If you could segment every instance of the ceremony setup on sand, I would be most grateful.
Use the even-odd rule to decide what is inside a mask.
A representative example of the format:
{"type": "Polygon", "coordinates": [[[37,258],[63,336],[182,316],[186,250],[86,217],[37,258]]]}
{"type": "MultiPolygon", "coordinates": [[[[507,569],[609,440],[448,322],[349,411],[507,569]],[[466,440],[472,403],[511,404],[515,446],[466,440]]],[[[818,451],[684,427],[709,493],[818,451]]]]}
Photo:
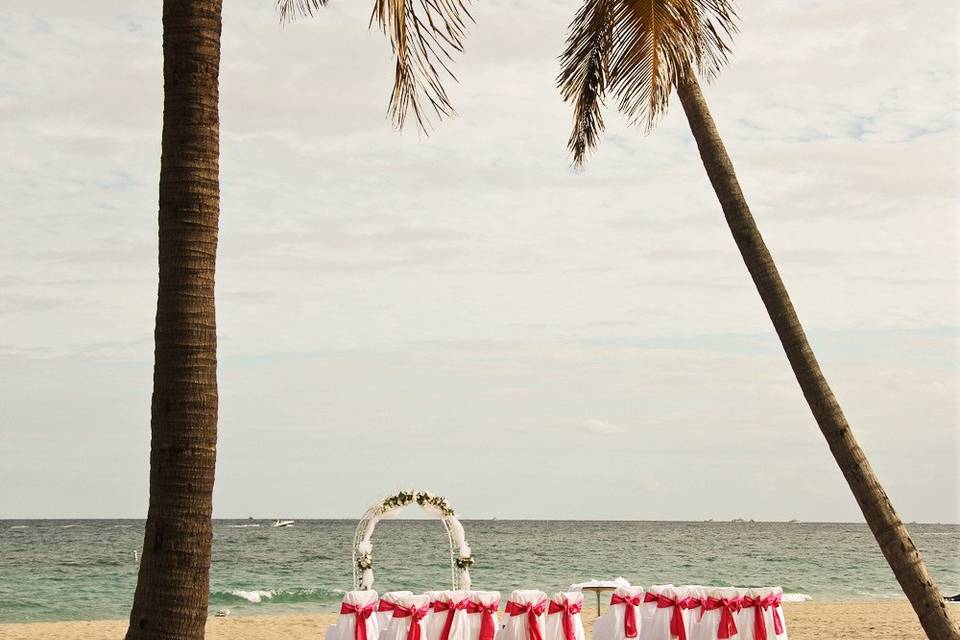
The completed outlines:
{"type": "Polygon", "coordinates": [[[595,621],[592,636],[594,640],[772,640],[787,637],[782,607],[783,591],[780,587],[749,588],[659,585],[647,587],[633,586],[621,578],[607,583],[596,581],[572,586],[572,590],[551,594],[535,589],[514,589],[504,600],[498,591],[471,590],[470,568],[475,563],[462,525],[446,498],[423,491],[401,491],[370,507],[358,523],[353,542],[353,589],[344,595],[337,622],[326,631],[325,640],[586,640],[582,616],[585,589],[595,590],[599,601],[601,591],[612,591],[606,612],[595,621]],[[378,523],[415,503],[429,516],[440,520],[446,532],[450,562],[450,589],[426,591],[420,594],[395,590],[379,594],[374,588],[373,534],[378,523]]]}

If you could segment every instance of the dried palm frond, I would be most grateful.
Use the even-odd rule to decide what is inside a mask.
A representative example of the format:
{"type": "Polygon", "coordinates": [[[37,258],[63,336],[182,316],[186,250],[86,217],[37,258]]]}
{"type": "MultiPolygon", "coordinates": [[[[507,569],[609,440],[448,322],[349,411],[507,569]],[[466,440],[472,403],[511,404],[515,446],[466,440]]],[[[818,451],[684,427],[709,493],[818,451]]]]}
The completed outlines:
{"type": "Polygon", "coordinates": [[[574,127],[568,144],[576,165],[582,164],[587,151],[595,147],[603,127],[600,111],[607,89],[617,98],[620,111],[649,130],[666,110],[673,86],[689,73],[696,72],[707,78],[713,77],[727,60],[730,39],[736,30],[736,15],[729,0],[584,0],[584,4],[570,25],[567,46],[561,58],[561,71],[558,82],[565,100],[574,103],[574,127]]]}
{"type": "Polygon", "coordinates": [[[557,80],[565,101],[573,102],[575,126],[567,144],[579,163],[587,150],[596,146],[604,125],[602,115],[602,98],[606,90],[609,75],[608,60],[612,36],[614,0],[585,0],[572,25],[562,59],[565,63],[557,80]]]}
{"type": "Polygon", "coordinates": [[[328,0],[276,0],[276,5],[282,22],[287,22],[299,16],[304,17],[312,17],[319,8],[327,4],[328,0]]]}
{"type": "Polygon", "coordinates": [[[462,52],[466,25],[472,18],[463,0],[376,0],[370,23],[376,21],[389,39],[396,59],[395,80],[389,108],[396,126],[401,128],[411,110],[420,128],[427,131],[434,116],[441,118],[455,113],[442,82],[443,77],[456,78],[448,65],[453,59],[453,54],[462,52]]]}
{"type": "MultiPolygon", "coordinates": [[[[455,53],[462,52],[467,23],[473,19],[466,5],[468,0],[375,0],[370,24],[377,23],[389,39],[396,62],[393,88],[389,104],[389,111],[396,127],[402,128],[411,111],[421,130],[428,133],[433,118],[440,119],[455,113],[443,83],[445,77],[457,81],[449,65],[455,53]]],[[[282,21],[288,21],[298,16],[311,16],[321,7],[327,4],[328,0],[277,0],[277,7],[282,21]]]]}

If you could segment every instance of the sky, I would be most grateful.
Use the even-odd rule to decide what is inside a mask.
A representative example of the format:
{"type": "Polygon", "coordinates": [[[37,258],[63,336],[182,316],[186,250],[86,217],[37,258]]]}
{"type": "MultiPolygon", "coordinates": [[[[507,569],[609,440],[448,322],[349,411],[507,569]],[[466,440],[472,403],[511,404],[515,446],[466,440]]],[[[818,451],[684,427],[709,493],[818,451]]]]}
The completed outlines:
{"type": "MultiPolygon", "coordinates": [[[[578,5],[569,0],[479,0],[451,96],[458,113],[427,136],[393,130],[385,113],[393,70],[383,34],[366,28],[370,2],[335,1],[315,17],[281,28],[270,0],[233,0],[224,6],[221,82],[221,225],[217,272],[220,414],[215,517],[359,517],[374,500],[404,486],[440,492],[466,518],[861,520],[861,516],[799,390],[710,188],[678,102],[650,136],[609,111],[603,142],[582,171],[572,169],[565,148],[571,117],[554,84],[566,28],[578,5]]],[[[741,29],[730,65],[704,91],[753,210],[826,374],[875,470],[905,521],[960,522],[958,196],[958,9],[955,2],[887,0],[740,0],[741,29]]],[[[0,489],[0,517],[142,517],[146,514],[162,94],[160,2],[55,1],[7,5],[0,16],[0,489]]]]}

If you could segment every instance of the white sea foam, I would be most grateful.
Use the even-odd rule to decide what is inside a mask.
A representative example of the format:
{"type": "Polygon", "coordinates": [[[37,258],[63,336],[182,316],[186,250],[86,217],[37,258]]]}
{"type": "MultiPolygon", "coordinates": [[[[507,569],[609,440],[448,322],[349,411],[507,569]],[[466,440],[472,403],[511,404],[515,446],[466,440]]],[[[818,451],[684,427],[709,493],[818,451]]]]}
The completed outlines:
{"type": "Polygon", "coordinates": [[[814,598],[806,594],[800,593],[784,593],[782,599],[783,602],[803,602],[810,601],[814,598]]]}
{"type": "Polygon", "coordinates": [[[9,528],[14,529],[23,529],[27,528],[27,525],[13,525],[9,528]]]}
{"type": "Polygon", "coordinates": [[[230,591],[231,594],[253,603],[261,603],[263,599],[269,599],[273,598],[275,592],[270,590],[256,590],[252,591],[238,590],[230,591]]]}
{"type": "Polygon", "coordinates": [[[226,525],[227,528],[256,528],[260,527],[260,523],[257,523],[253,524],[244,524],[230,525],[226,525]]]}

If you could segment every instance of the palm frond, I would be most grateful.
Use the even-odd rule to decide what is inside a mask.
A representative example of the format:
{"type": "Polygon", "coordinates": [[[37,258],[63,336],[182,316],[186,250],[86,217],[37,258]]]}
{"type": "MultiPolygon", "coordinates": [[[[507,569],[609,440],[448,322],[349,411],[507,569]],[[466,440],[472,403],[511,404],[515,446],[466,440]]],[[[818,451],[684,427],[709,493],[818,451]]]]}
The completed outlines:
{"type": "Polygon", "coordinates": [[[604,128],[602,114],[603,98],[608,82],[608,57],[611,45],[612,31],[612,17],[615,0],[586,0],[571,24],[566,47],[561,57],[561,71],[557,79],[564,101],[573,103],[574,123],[568,143],[575,165],[582,165],[587,152],[595,147],[604,128]]]}
{"type": "Polygon", "coordinates": [[[396,60],[394,85],[389,105],[389,111],[396,127],[402,128],[411,111],[421,130],[427,133],[434,118],[440,119],[455,113],[442,81],[445,77],[457,81],[449,66],[454,54],[462,52],[467,23],[472,17],[464,0],[376,0],[371,18],[371,24],[376,21],[390,41],[396,60]]]}
{"type": "Polygon", "coordinates": [[[569,143],[576,164],[582,163],[585,151],[595,146],[603,125],[600,108],[608,90],[618,99],[618,107],[635,123],[651,129],[666,110],[673,87],[689,73],[697,73],[708,79],[713,77],[728,59],[730,41],[736,30],[736,15],[731,0],[586,0],[571,24],[558,82],[566,101],[574,102],[574,130],[569,143]]]}
{"type": "Polygon", "coordinates": [[[280,16],[281,22],[288,22],[297,17],[312,17],[322,6],[326,5],[328,0],[276,0],[276,7],[280,16]]]}

